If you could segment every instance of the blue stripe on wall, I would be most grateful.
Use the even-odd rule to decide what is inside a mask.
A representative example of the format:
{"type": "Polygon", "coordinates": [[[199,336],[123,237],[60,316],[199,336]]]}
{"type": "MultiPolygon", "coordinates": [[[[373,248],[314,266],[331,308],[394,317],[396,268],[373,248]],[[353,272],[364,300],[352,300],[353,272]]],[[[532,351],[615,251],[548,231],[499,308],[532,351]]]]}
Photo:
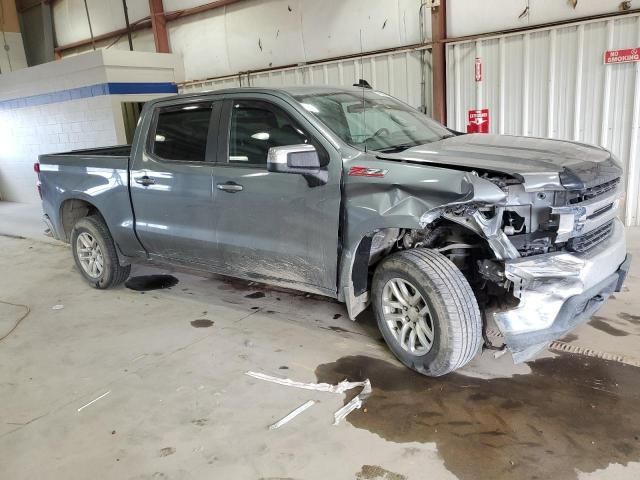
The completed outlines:
{"type": "Polygon", "coordinates": [[[47,93],[7,100],[0,101],[0,110],[5,110],[29,107],[54,103],[58,103],[72,100],[105,95],[149,94],[175,94],[179,92],[176,83],[166,82],[109,82],[99,84],[47,93]]]}
{"type": "Polygon", "coordinates": [[[178,89],[176,83],[135,83],[122,82],[118,83],[106,83],[109,94],[144,94],[167,93],[178,93],[178,89]]]}

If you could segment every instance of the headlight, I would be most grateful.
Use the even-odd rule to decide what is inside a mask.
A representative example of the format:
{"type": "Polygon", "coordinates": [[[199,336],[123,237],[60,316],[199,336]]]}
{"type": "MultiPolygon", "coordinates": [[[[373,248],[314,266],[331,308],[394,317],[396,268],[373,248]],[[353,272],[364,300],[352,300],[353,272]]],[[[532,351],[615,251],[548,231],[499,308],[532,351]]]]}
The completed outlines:
{"type": "Polygon", "coordinates": [[[610,152],[610,158],[613,163],[618,167],[622,169],[623,167],[622,163],[620,161],[616,155],[610,152]]]}

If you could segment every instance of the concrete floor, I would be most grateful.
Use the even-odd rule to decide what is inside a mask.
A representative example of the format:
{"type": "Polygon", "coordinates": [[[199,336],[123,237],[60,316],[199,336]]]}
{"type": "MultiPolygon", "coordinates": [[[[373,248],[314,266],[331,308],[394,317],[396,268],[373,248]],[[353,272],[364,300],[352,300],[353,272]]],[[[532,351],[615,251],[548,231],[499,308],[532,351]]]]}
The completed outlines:
{"type": "MultiPolygon", "coordinates": [[[[53,241],[43,242],[32,220],[34,207],[0,203],[0,235],[0,252],[0,337],[6,335],[20,318],[27,316],[0,344],[0,479],[83,479],[87,478],[162,479],[230,478],[235,479],[535,479],[640,479],[640,368],[573,354],[547,352],[526,365],[514,366],[508,354],[496,359],[486,352],[462,371],[437,380],[421,377],[400,366],[383,345],[368,311],[355,323],[347,319],[344,307],[330,300],[222,278],[172,272],[179,282],[171,288],[142,293],[125,288],[99,292],[85,284],[76,270],[68,247],[53,241]],[[363,410],[352,413],[343,424],[332,426],[333,412],[356,392],[341,395],[300,390],[260,381],[244,375],[248,369],[307,382],[370,379],[374,389],[363,410]],[[279,430],[269,431],[268,426],[310,398],[318,403],[279,430]]],[[[594,320],[564,339],[570,344],[625,356],[631,363],[639,358],[640,312],[640,267],[635,262],[625,291],[615,296],[594,320]]],[[[630,250],[640,255],[640,230],[630,231],[630,250]]],[[[133,276],[162,272],[146,267],[134,267],[133,276]]]]}

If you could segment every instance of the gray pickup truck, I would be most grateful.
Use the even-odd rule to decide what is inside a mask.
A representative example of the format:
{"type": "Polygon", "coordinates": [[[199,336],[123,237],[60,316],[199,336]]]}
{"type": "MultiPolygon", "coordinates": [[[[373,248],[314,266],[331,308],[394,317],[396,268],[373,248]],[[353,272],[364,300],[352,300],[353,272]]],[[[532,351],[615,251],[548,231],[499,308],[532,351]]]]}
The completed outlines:
{"type": "Polygon", "coordinates": [[[370,304],[389,348],[403,364],[425,375],[439,376],[464,366],[487,344],[486,327],[499,329],[516,362],[527,359],[589,317],[622,285],[629,265],[622,224],[618,219],[622,170],[616,159],[602,148],[564,141],[496,135],[463,135],[450,130],[386,94],[362,88],[294,87],[233,89],[164,98],[148,102],[143,108],[132,145],[40,156],[37,167],[45,219],[56,238],[71,243],[77,268],[94,288],[110,288],[127,280],[133,262],[152,262],[183,266],[334,297],[345,303],[352,320],[370,304]]]}

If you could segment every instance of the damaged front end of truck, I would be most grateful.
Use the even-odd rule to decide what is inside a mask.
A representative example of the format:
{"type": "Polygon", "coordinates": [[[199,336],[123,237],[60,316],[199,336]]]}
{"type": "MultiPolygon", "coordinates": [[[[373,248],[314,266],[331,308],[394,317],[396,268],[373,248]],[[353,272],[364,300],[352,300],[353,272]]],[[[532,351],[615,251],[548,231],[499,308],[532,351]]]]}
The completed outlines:
{"type": "Polygon", "coordinates": [[[431,248],[448,257],[466,277],[484,314],[484,328],[498,328],[515,362],[525,361],[593,315],[611,294],[620,290],[630,263],[626,250],[623,225],[617,217],[621,193],[621,170],[613,159],[595,165],[588,180],[584,175],[579,179],[570,171],[509,174],[469,167],[444,168],[379,157],[360,167],[358,175],[350,176],[353,161],[347,163],[345,190],[347,201],[346,258],[352,261],[342,269],[343,294],[352,318],[367,305],[368,299],[366,276],[382,258],[394,251],[415,248],[431,248]],[[365,166],[372,175],[361,175],[365,166]]]}

